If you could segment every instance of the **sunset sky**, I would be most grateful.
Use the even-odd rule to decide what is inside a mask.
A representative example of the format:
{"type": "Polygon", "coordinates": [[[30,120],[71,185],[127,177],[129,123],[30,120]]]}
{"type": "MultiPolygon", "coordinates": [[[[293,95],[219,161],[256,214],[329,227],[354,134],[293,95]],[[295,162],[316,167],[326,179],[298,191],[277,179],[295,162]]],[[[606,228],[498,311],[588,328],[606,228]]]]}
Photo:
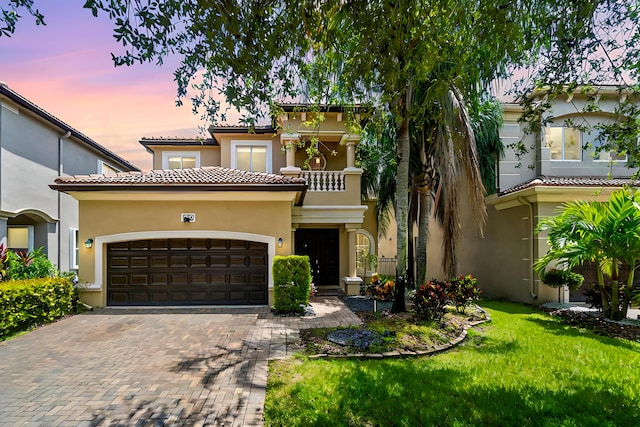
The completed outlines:
{"type": "Polygon", "coordinates": [[[34,103],[142,169],[151,169],[151,157],[137,141],[144,136],[198,136],[199,117],[192,114],[189,100],[181,107],[175,107],[176,85],[173,79],[173,72],[177,65],[177,59],[169,60],[162,67],[151,64],[137,65],[129,67],[114,67],[110,52],[122,53],[122,48],[113,40],[111,24],[106,17],[94,18],[90,11],[82,8],[84,0],[36,1],[38,9],[45,15],[46,26],[37,26],[33,18],[25,15],[19,22],[16,32],[12,37],[0,37],[0,81],[4,81],[9,87],[34,103]]]}

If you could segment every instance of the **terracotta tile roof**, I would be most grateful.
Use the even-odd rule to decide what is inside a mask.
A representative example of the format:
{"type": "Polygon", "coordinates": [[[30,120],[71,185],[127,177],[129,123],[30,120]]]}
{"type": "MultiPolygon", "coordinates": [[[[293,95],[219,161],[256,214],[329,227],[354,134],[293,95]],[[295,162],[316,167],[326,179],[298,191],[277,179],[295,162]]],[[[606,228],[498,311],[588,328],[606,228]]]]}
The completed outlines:
{"type": "Polygon", "coordinates": [[[172,186],[294,186],[306,186],[306,181],[302,178],[295,178],[274,174],[251,172],[219,167],[203,167],[191,169],[153,170],[145,173],[137,172],[122,172],[114,174],[100,174],[57,177],[55,187],[63,187],[67,188],[89,186],[96,188],[103,187],[124,187],[137,186],[141,187],[172,186]]]}
{"type": "Polygon", "coordinates": [[[634,180],[627,177],[616,178],[596,177],[557,177],[541,175],[524,183],[512,187],[499,193],[500,196],[512,193],[536,186],[559,187],[621,187],[627,185],[636,186],[640,185],[640,181],[634,180]]]}

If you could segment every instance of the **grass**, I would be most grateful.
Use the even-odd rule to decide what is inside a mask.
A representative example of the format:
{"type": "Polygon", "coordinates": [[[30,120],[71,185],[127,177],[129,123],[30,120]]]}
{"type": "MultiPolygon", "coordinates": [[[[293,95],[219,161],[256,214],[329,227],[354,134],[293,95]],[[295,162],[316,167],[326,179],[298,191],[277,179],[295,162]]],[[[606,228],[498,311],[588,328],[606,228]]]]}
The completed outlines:
{"type": "Polygon", "coordinates": [[[470,332],[466,343],[454,350],[430,358],[389,359],[379,360],[337,359],[310,360],[303,356],[271,363],[265,405],[265,426],[599,426],[640,426],[640,343],[598,336],[563,324],[557,319],[525,306],[506,302],[488,301],[482,304],[492,316],[492,322],[470,332]]]}

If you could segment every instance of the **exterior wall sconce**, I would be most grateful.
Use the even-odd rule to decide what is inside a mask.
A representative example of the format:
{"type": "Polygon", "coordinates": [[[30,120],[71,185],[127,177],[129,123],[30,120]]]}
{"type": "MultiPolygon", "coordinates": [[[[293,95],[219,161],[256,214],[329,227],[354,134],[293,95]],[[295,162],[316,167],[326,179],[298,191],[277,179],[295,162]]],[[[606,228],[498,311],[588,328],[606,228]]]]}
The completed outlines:
{"type": "Polygon", "coordinates": [[[282,248],[283,246],[283,239],[284,238],[280,237],[277,242],[278,244],[278,248],[282,248]]]}
{"type": "Polygon", "coordinates": [[[90,238],[85,241],[85,247],[88,249],[92,248],[93,242],[94,240],[91,238],[90,238]]]}

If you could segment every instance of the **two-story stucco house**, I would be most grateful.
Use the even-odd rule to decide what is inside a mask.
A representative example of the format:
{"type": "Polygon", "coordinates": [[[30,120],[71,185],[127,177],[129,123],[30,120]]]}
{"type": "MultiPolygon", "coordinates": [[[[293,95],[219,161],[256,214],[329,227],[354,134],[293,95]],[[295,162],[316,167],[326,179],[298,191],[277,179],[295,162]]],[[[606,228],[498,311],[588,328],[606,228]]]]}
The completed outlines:
{"type": "MultiPolygon", "coordinates": [[[[498,162],[498,193],[487,198],[488,221],[483,239],[468,226],[461,246],[459,269],[460,273],[476,275],[486,294],[529,303],[540,303],[559,300],[558,290],[547,287],[532,270],[532,263],[548,251],[546,235],[533,233],[540,219],[553,215],[562,202],[576,200],[606,201],[611,193],[626,185],[634,184],[630,178],[636,170],[627,168],[626,157],[613,153],[602,153],[595,155],[594,148],[598,143],[596,124],[623,119],[614,114],[621,97],[628,96],[616,88],[602,87],[584,92],[579,88],[571,95],[547,100],[547,91],[541,90],[532,93],[533,100],[550,101],[552,106],[540,118],[542,125],[540,132],[526,133],[524,124],[518,121],[522,113],[521,106],[514,104],[503,104],[504,124],[500,134],[505,146],[522,141],[530,150],[519,159],[513,149],[507,149],[506,156],[498,162]],[[597,102],[600,112],[585,112],[589,99],[597,102]]],[[[581,299],[581,292],[565,293],[559,296],[564,301],[581,299]]],[[[585,274],[587,287],[596,279],[586,265],[580,272],[585,274]]]]}
{"type": "Polygon", "coordinates": [[[131,164],[12,90],[4,83],[0,81],[0,240],[6,241],[8,247],[16,250],[29,251],[41,248],[53,264],[64,272],[78,269],[78,254],[85,241],[79,238],[78,201],[66,194],[52,190],[49,186],[58,176],[65,175],[106,173],[120,171],[139,170],[131,164]]]}
{"type": "Polygon", "coordinates": [[[319,287],[338,288],[357,294],[357,251],[365,245],[375,254],[377,235],[374,214],[360,199],[361,169],[356,167],[355,150],[361,136],[349,132],[340,109],[326,108],[323,113],[305,112],[303,106],[288,105],[278,119],[279,125],[250,128],[239,126],[209,128],[210,139],[143,138],[140,143],[153,155],[153,170],[145,173],[132,172],[107,175],[60,177],[52,187],[79,200],[81,239],[94,239],[93,248],[80,248],[80,267],[81,299],[91,305],[262,305],[272,302],[272,262],[275,255],[303,254],[310,257],[314,283],[319,287]],[[319,153],[309,163],[306,152],[311,136],[317,137],[319,153]],[[307,125],[314,114],[324,114],[320,126],[307,125]]]}

